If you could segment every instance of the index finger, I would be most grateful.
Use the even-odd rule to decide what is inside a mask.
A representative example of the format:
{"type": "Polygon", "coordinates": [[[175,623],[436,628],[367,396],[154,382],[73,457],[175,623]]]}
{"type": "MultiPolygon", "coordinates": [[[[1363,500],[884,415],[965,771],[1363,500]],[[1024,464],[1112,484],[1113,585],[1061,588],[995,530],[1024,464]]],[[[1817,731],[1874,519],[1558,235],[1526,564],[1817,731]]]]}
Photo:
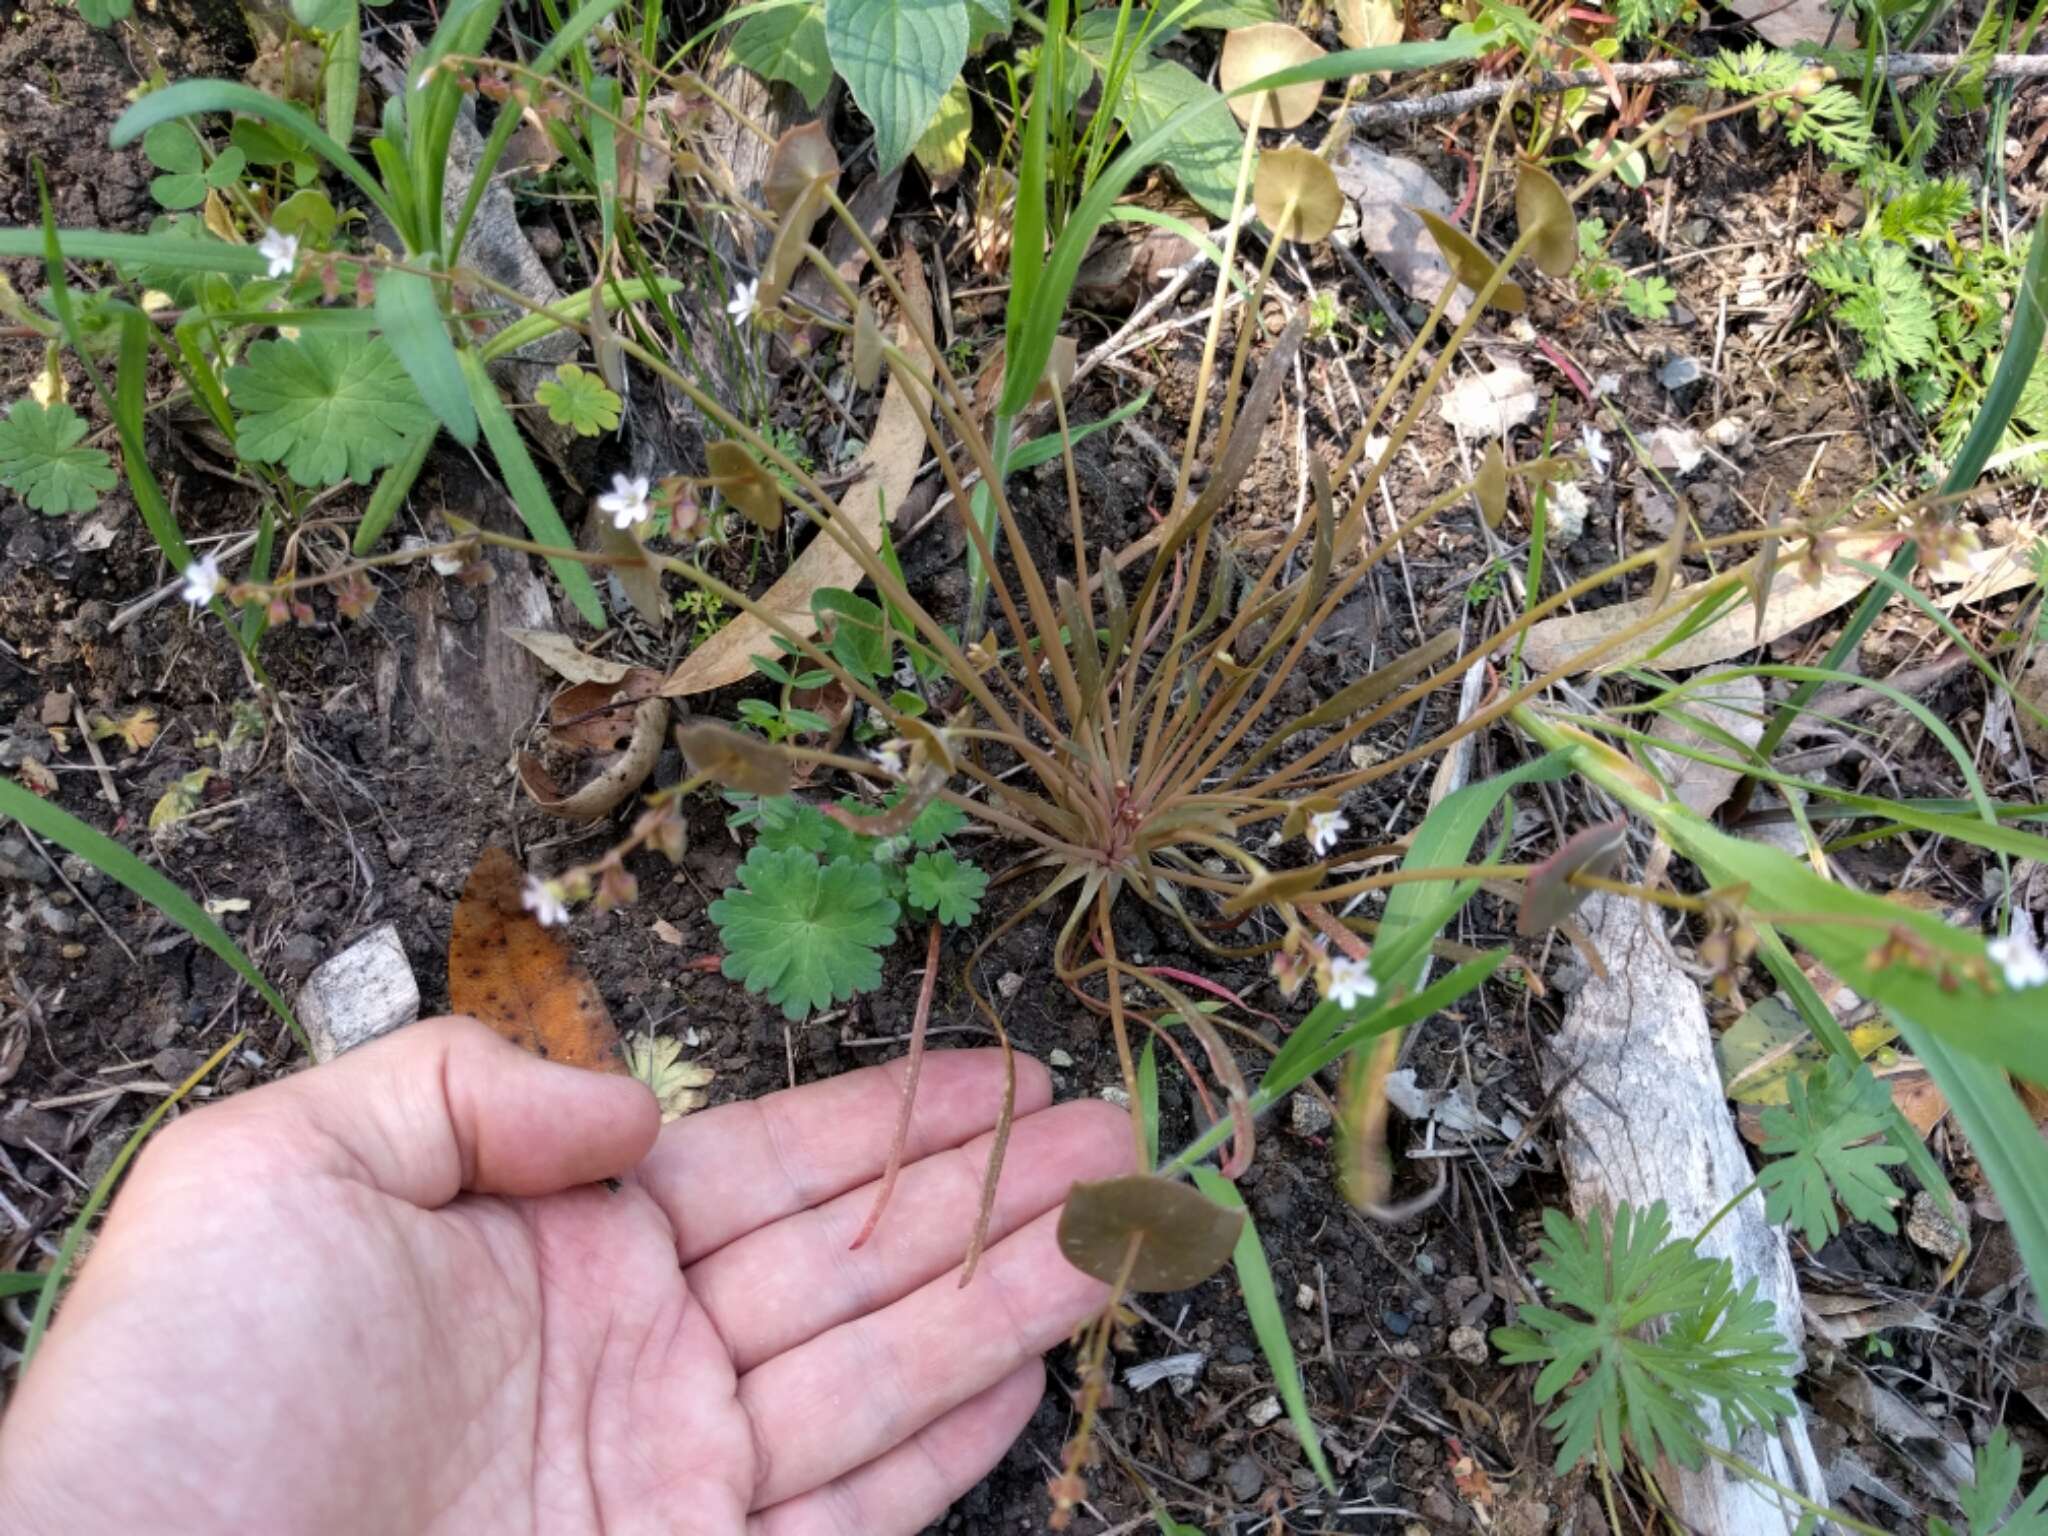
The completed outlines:
{"type": "MultiPolygon", "coordinates": [[[[906,1061],[900,1060],[750,1101],[727,1105],[682,1118],[667,1127],[637,1172],[638,1183],[659,1203],[677,1234],[679,1261],[686,1266],[748,1233],[875,1180],[884,1169],[900,1109],[906,1061]]],[[[1003,1056],[997,1049],[930,1052],[924,1060],[904,1152],[905,1164],[964,1143],[994,1127],[1003,1101],[1003,1056]]],[[[1051,1102],[1050,1074],[1033,1058],[1018,1055],[1016,1062],[1016,1117],[1031,1113],[1051,1102]]]]}

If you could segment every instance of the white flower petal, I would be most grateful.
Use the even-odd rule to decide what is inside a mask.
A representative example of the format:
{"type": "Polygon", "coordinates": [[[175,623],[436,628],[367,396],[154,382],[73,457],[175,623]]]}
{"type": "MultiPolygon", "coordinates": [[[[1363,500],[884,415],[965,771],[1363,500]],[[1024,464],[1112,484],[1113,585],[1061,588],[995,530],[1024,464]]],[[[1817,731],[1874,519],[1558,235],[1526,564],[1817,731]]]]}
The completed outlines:
{"type": "Polygon", "coordinates": [[[212,555],[193,561],[184,569],[181,593],[184,601],[195,607],[204,607],[218,594],[223,584],[216,559],[212,555]]]}

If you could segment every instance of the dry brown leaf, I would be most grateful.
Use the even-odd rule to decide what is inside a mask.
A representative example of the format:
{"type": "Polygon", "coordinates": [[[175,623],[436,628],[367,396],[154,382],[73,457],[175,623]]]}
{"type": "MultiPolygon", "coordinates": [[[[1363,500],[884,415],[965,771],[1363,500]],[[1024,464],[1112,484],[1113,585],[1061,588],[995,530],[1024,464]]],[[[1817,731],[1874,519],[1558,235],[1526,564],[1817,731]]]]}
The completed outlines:
{"type": "Polygon", "coordinates": [[[1765,41],[1778,48],[1791,48],[1803,44],[1853,50],[1859,47],[1853,22],[1844,15],[1838,23],[1836,11],[1827,0],[1728,0],[1730,11],[1749,21],[1765,41]]]}
{"type": "Polygon", "coordinates": [[[130,751],[141,752],[151,746],[160,733],[161,725],[155,710],[151,706],[141,705],[129,714],[118,718],[96,714],[90,721],[93,740],[103,740],[109,737],[119,737],[130,751]]]}
{"type": "MultiPolygon", "coordinates": [[[[1808,584],[1798,560],[1782,565],[1771,582],[1760,634],[1754,611],[1745,603],[1728,607],[1713,621],[1657,655],[1651,663],[1660,670],[1676,671],[1711,665],[1762,646],[1848,603],[1871,583],[1860,571],[1838,567],[1823,574],[1818,583],[1808,584]]],[[[1596,610],[1544,620],[1529,631],[1523,654],[1533,672],[1547,672],[1569,663],[1605,638],[1647,617],[1654,609],[1640,598],[1596,610]]],[[[1683,612],[1599,658],[1588,670],[1608,670],[1640,661],[1687,616],[1683,612]]],[[[1880,558],[1896,538],[1888,535],[1862,535],[1840,541],[1838,555],[1867,562],[1880,558]]]]}
{"type": "MultiPolygon", "coordinates": [[[[841,500],[841,516],[871,547],[879,542],[882,518],[901,506],[925,453],[923,395],[892,375],[878,412],[875,429],[859,464],[861,477],[841,500]]],[[[856,588],[864,578],[861,569],[837,541],[820,531],[758,603],[797,635],[812,636],[818,629],[811,607],[812,594],[823,587],[856,588]]],[[[773,652],[772,631],[756,614],[742,612],[682,661],[663,688],[666,697],[694,695],[733,683],[751,672],[751,656],[773,652]]],[[[930,304],[919,260],[910,252],[901,263],[901,282],[922,330],[930,335],[930,304]]],[[[930,378],[931,361],[905,337],[903,344],[924,378],[930,378]]]]}
{"type": "MultiPolygon", "coordinates": [[[[1453,216],[1456,203],[1426,169],[1410,160],[1384,154],[1354,140],[1346,143],[1331,159],[1341,190],[1358,206],[1360,242],[1408,296],[1425,305],[1433,304],[1447,284],[1455,283],[1454,275],[1411,206],[1426,208],[1447,219],[1453,216]]],[[[1470,306],[1463,292],[1452,294],[1446,313],[1452,324],[1461,320],[1470,306]]]]}
{"type": "Polygon", "coordinates": [[[541,810],[566,821],[581,823],[597,820],[616,808],[645,782],[658,761],[667,722],[667,701],[658,697],[641,701],[634,710],[632,735],[626,746],[590,781],[574,791],[566,794],[535,756],[521,752],[515,763],[521,785],[541,810]]]}
{"type": "Polygon", "coordinates": [[[616,685],[624,680],[633,669],[629,664],[591,656],[581,650],[568,636],[552,631],[511,628],[504,632],[524,649],[561,677],[572,683],[598,682],[616,685]]]}
{"type": "Polygon", "coordinates": [[[656,695],[662,678],[649,668],[635,668],[617,684],[593,682],[575,684],[558,692],[549,704],[550,735],[558,746],[581,755],[619,751],[634,735],[637,704],[656,695]]]}
{"type": "Polygon", "coordinates": [[[619,1037],[592,978],[522,904],[524,872],[510,852],[488,846],[475,864],[454,913],[448,955],[450,1002],[454,1011],[474,1016],[523,1049],[546,1059],[599,1071],[623,1072],[619,1037]]]}

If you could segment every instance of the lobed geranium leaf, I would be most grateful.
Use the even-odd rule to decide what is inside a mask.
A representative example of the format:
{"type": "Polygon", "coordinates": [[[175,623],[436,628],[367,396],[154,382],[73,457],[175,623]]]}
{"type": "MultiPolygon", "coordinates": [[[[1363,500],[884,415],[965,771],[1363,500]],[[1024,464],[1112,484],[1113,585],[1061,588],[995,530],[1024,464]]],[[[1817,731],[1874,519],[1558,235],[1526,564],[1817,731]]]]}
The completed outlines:
{"type": "Polygon", "coordinates": [[[1832,1057],[1822,1068],[1787,1079],[1788,1105],[1765,1108],[1761,1117],[1767,1161],[1757,1176],[1766,1196],[1767,1219],[1800,1227],[1809,1245],[1817,1249],[1841,1229],[1836,1199],[1857,1219],[1866,1220],[1888,1233],[1898,1230],[1889,1205],[1904,1195],[1884,1169],[1905,1160],[1905,1153],[1883,1141],[1891,1098],[1866,1066],[1851,1072],[1847,1063],[1832,1057]]]}
{"type": "Polygon", "coordinates": [[[302,486],[325,487],[349,478],[361,484],[406,452],[416,436],[437,424],[387,341],[358,334],[312,330],[297,340],[263,340],[249,346],[246,362],[227,370],[230,399],[238,414],[237,450],[246,460],[283,464],[291,478],[302,486]]]}
{"type": "Polygon", "coordinates": [[[977,916],[989,877],[974,865],[960,862],[950,851],[919,853],[907,870],[907,901],[912,908],[934,914],[943,924],[966,927],[977,916]]]}
{"type": "Polygon", "coordinates": [[[754,992],[765,992],[791,1020],[878,986],[882,975],[879,949],[893,938],[900,909],[885,893],[882,873],[876,866],[842,857],[825,864],[801,848],[773,850],[756,846],[739,870],[740,886],[729,890],[708,908],[727,950],[722,972],[754,992]]]}
{"type": "Polygon", "coordinates": [[[87,426],[74,410],[62,404],[47,406],[28,398],[16,402],[0,425],[0,483],[20,494],[32,509],[53,516],[89,511],[96,505],[100,493],[113,487],[117,479],[107,452],[79,445],[87,426]]]}

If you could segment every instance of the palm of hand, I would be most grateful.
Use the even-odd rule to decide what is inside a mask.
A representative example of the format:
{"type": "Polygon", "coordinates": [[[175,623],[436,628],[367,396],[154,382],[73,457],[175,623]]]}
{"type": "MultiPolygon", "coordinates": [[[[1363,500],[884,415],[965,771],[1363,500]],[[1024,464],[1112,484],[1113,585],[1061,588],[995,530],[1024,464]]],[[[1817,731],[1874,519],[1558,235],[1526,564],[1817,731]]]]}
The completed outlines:
{"type": "MultiPolygon", "coordinates": [[[[125,1529],[430,1532],[684,1532],[706,1536],[909,1536],[977,1479],[1020,1431],[1041,1393],[1040,1355],[1101,1301],[1101,1288],[1060,1261],[1053,1236],[1056,1204],[1073,1180],[1119,1172],[1130,1156],[1123,1118],[1097,1103],[1050,1109],[1043,1071],[1020,1063],[1018,1117],[981,1273],[962,1291],[958,1255],[973,1219],[1001,1078],[991,1052],[931,1058],[895,1203],[866,1247],[849,1250],[885,1156],[901,1078],[879,1069],[693,1117],[665,1129],[643,1160],[651,1105],[619,1081],[542,1066],[550,1084],[605,1103],[604,1115],[569,1116],[578,1147],[543,1112],[463,1137],[465,1105],[449,1069],[427,1081],[456,1131],[424,1165],[397,1166],[392,1148],[437,1114],[408,1084],[368,1079],[386,1063],[348,1061],[189,1119],[141,1165],[52,1335],[0,1444],[0,1487],[16,1462],[46,1478],[109,1436],[174,1464],[46,1507],[68,1532],[125,1529]],[[385,1093],[382,1134],[335,1133],[334,1080],[352,1069],[362,1078],[343,1113],[385,1093]],[[615,1189],[587,1182],[607,1160],[626,1176],[615,1189]],[[550,1194],[454,1194],[481,1187],[550,1194]],[[567,1155],[573,1177],[546,1176],[567,1155]]],[[[438,1026],[501,1073],[535,1069],[458,1026],[438,1026]]]]}

